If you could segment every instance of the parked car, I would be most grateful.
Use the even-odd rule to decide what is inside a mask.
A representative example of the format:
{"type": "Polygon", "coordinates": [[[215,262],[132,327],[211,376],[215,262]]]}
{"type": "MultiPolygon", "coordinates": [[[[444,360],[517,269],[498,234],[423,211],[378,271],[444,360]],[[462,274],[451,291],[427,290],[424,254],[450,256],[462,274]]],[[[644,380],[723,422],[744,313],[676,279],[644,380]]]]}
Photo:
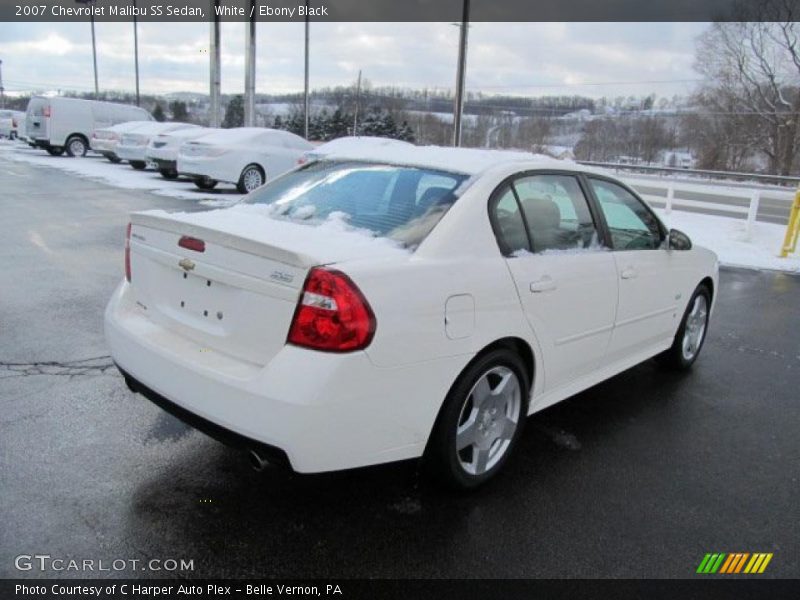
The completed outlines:
{"type": "Polygon", "coordinates": [[[265,182],[295,167],[304,152],[312,148],[311,144],[301,137],[286,131],[263,128],[236,128],[220,130],[196,140],[188,141],[180,147],[177,162],[178,174],[192,178],[200,189],[213,189],[219,182],[234,183],[240,193],[247,193],[256,189],[265,182]]]}
{"type": "Polygon", "coordinates": [[[95,130],[90,141],[91,150],[95,151],[114,163],[118,163],[122,161],[115,151],[123,134],[139,127],[154,122],[153,121],[133,121],[122,123],[109,127],[95,130]]]}
{"type": "Polygon", "coordinates": [[[414,147],[411,143],[395,139],[369,136],[349,136],[335,139],[325,143],[317,145],[304,153],[302,157],[298,160],[298,164],[304,164],[315,160],[319,160],[331,154],[346,152],[351,150],[362,156],[367,155],[370,149],[381,149],[392,146],[399,147],[414,147]]]}
{"type": "Polygon", "coordinates": [[[182,129],[166,133],[162,133],[152,137],[145,151],[145,160],[154,164],[161,175],[167,179],[174,179],[178,177],[177,163],[178,151],[184,142],[202,137],[219,130],[211,128],[198,127],[189,129],[182,129]]]}
{"type": "Polygon", "coordinates": [[[26,133],[35,146],[43,148],[52,155],[61,155],[66,151],[69,156],[84,156],[89,149],[93,133],[97,130],[121,123],[132,121],[153,120],[152,116],[145,110],[134,106],[109,102],[60,97],[33,96],[29,102],[26,115],[26,133]]]}
{"type": "Polygon", "coordinates": [[[18,138],[20,125],[24,122],[25,114],[24,112],[12,110],[0,110],[0,137],[5,137],[12,140],[18,138]]]}
{"type": "Polygon", "coordinates": [[[332,155],[275,178],[229,209],[189,213],[135,212],[127,229],[124,277],[105,312],[105,332],[112,356],[130,387],[201,430],[248,450],[253,467],[279,464],[307,474],[419,457],[436,478],[462,488],[476,487],[498,473],[517,443],[526,417],[652,357],[681,370],[692,366],[701,351],[718,287],[718,258],[677,230],[668,230],[636,192],[618,180],[580,165],[517,152],[393,146],[369,151],[369,159],[332,155]]]}
{"type": "Polygon", "coordinates": [[[116,150],[117,155],[123,160],[127,160],[132,167],[138,170],[145,169],[147,165],[145,154],[148,145],[153,137],[161,133],[167,133],[175,131],[201,129],[198,125],[176,122],[153,122],[135,128],[122,134],[121,138],[116,150]]]}

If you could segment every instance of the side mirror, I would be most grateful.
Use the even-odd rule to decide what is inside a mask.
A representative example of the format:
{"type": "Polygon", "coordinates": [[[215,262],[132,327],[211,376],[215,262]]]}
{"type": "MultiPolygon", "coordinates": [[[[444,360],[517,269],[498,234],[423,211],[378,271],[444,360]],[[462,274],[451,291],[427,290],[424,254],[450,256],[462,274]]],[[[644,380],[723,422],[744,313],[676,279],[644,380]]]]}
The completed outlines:
{"type": "Polygon", "coordinates": [[[678,251],[689,250],[692,248],[692,243],[690,238],[680,230],[674,229],[669,230],[668,247],[671,250],[680,250],[678,251]]]}

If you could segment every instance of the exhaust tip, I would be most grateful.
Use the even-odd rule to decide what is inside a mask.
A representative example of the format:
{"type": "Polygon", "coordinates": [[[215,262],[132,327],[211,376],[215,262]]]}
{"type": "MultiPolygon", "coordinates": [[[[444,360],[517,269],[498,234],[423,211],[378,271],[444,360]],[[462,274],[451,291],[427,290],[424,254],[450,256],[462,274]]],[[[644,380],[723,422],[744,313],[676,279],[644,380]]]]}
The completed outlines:
{"type": "Polygon", "coordinates": [[[270,462],[264,457],[255,450],[250,450],[248,453],[248,461],[251,467],[257,472],[261,472],[270,466],[270,462]]]}

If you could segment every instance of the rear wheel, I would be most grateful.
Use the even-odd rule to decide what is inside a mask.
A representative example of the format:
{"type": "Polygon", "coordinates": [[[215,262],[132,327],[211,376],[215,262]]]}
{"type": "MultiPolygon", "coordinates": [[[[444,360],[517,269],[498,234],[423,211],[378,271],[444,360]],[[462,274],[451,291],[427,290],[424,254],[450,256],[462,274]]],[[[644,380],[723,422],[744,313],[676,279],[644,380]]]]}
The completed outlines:
{"type": "Polygon", "coordinates": [[[448,394],[429,441],[424,458],[428,472],[438,481],[459,489],[470,489],[481,485],[499,472],[514,448],[521,432],[527,415],[528,396],[530,388],[524,365],[518,355],[509,349],[499,348],[488,353],[472,364],[460,377],[448,394]]]}
{"type": "Polygon", "coordinates": [[[138,170],[143,170],[147,167],[146,162],[142,161],[129,161],[130,166],[135,169],[138,170]]]}
{"type": "Polygon", "coordinates": [[[159,169],[159,173],[163,178],[173,180],[178,178],[178,172],[173,169],[159,169]]]}
{"type": "Polygon", "coordinates": [[[82,157],[86,155],[88,149],[88,145],[85,139],[79,135],[73,135],[66,141],[66,150],[68,155],[72,157],[82,157]]]}
{"type": "Polygon", "coordinates": [[[197,187],[203,190],[211,190],[217,185],[217,181],[207,177],[195,178],[194,182],[197,187]]]}
{"type": "Polygon", "coordinates": [[[265,180],[265,176],[263,170],[259,165],[251,164],[244,168],[237,184],[237,189],[240,193],[245,194],[251,192],[261,186],[265,180]]]}
{"type": "Polygon", "coordinates": [[[115,155],[111,154],[113,155],[107,155],[106,158],[111,162],[115,164],[118,164],[122,162],[122,159],[121,159],[115,155]]]}
{"type": "Polygon", "coordinates": [[[695,291],[689,302],[671,348],[656,357],[660,363],[671,368],[681,370],[690,368],[697,358],[702,348],[707,331],[711,299],[711,295],[706,285],[700,285],[695,291]]]}
{"type": "Polygon", "coordinates": [[[56,146],[50,146],[45,148],[48,153],[53,156],[60,156],[65,152],[64,147],[56,146]]]}

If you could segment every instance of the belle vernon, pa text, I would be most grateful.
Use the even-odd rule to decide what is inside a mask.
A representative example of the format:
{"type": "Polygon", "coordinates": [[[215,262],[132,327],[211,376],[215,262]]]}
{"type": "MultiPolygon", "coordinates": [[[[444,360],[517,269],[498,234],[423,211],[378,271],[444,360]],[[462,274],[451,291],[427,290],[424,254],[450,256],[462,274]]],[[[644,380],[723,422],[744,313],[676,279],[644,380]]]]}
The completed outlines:
{"type": "Polygon", "coordinates": [[[233,592],[257,596],[318,596],[343,595],[340,585],[333,584],[296,586],[275,584],[248,585],[244,586],[211,584],[205,585],[171,585],[161,586],[125,583],[127,584],[85,585],[52,584],[53,586],[16,584],[15,595],[19,596],[34,595],[45,595],[49,592],[54,595],[91,596],[113,595],[117,593],[128,595],[153,597],[179,595],[193,596],[214,595],[229,595],[233,592]]]}

